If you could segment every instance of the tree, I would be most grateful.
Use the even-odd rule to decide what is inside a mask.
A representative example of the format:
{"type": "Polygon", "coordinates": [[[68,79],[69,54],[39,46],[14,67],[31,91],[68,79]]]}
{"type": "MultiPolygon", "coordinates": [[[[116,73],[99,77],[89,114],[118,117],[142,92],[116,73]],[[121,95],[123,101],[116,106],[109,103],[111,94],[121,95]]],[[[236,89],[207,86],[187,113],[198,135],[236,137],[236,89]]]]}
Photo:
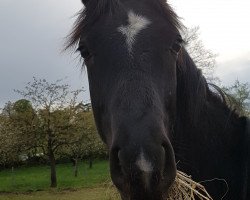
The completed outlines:
{"type": "MultiPolygon", "coordinates": [[[[202,41],[199,38],[200,33],[199,32],[199,27],[195,27],[187,29],[183,30],[183,38],[185,42],[185,46],[198,68],[200,68],[208,81],[208,82],[212,83],[219,84],[220,82],[219,78],[214,76],[214,72],[216,65],[216,54],[212,53],[212,51],[205,48],[202,41]]],[[[249,83],[240,83],[237,79],[234,84],[228,87],[224,86],[223,89],[230,97],[228,100],[229,105],[234,109],[238,110],[240,115],[250,115],[250,106],[249,83]]]]}
{"type": "Polygon", "coordinates": [[[37,132],[37,127],[39,122],[38,119],[37,115],[34,110],[32,105],[31,102],[25,99],[21,99],[12,104],[12,110],[9,115],[9,116],[13,129],[15,129],[15,133],[17,138],[19,142],[19,148],[20,152],[26,152],[32,149],[35,145],[34,136],[37,132]]]}
{"type": "Polygon", "coordinates": [[[199,32],[199,26],[191,28],[187,28],[183,31],[182,35],[185,42],[185,47],[192,58],[197,67],[201,69],[204,75],[209,82],[213,82],[214,83],[219,80],[218,78],[214,76],[214,72],[216,64],[216,57],[217,55],[211,52],[213,51],[206,49],[203,43],[199,38],[200,33],[199,32]]]}
{"type": "Polygon", "coordinates": [[[39,120],[39,126],[37,126],[36,134],[33,135],[33,141],[35,141],[33,148],[39,149],[43,151],[44,155],[46,155],[49,161],[51,172],[51,187],[57,187],[56,164],[56,159],[55,155],[58,149],[63,146],[74,142],[76,139],[74,136],[72,131],[73,125],[71,122],[74,118],[75,112],[75,107],[77,106],[77,102],[79,94],[84,91],[82,89],[73,91],[70,90],[69,85],[65,84],[61,84],[62,80],[58,80],[53,83],[49,83],[46,79],[38,79],[34,77],[32,82],[28,82],[24,90],[16,90],[16,92],[32,102],[34,108],[39,120]]]}
{"type": "Polygon", "coordinates": [[[33,139],[33,135],[36,131],[34,129],[36,126],[37,119],[31,104],[28,100],[22,99],[14,103],[8,102],[5,106],[1,114],[1,140],[4,143],[0,147],[2,151],[2,155],[8,155],[9,159],[2,159],[4,165],[8,163],[12,165],[16,162],[18,162],[18,158],[23,152],[27,152],[30,147],[34,143],[33,139]],[[15,158],[15,160],[12,159],[15,158]]]}
{"type": "Polygon", "coordinates": [[[84,134],[85,141],[84,142],[84,148],[85,150],[84,155],[89,161],[89,168],[92,168],[93,163],[93,159],[95,156],[102,155],[106,154],[107,151],[106,147],[101,140],[98,134],[97,135],[97,130],[95,125],[93,113],[92,111],[85,111],[84,113],[83,111],[85,121],[84,134]]]}
{"type": "Polygon", "coordinates": [[[89,168],[92,168],[93,160],[93,158],[99,155],[101,156],[106,155],[107,151],[106,148],[98,135],[94,121],[93,113],[90,104],[79,104],[76,108],[76,113],[74,120],[72,120],[73,125],[74,129],[71,130],[74,131],[74,132],[77,138],[78,138],[76,142],[70,144],[60,150],[60,154],[68,156],[73,161],[74,167],[74,175],[77,176],[78,172],[78,164],[80,160],[84,159],[88,159],[89,163],[89,168]]]}
{"type": "Polygon", "coordinates": [[[240,115],[250,115],[250,87],[249,83],[240,83],[239,80],[236,80],[235,83],[230,86],[226,87],[223,88],[226,93],[230,96],[229,101],[229,106],[230,104],[232,108],[237,110],[238,111],[240,115]]]}
{"type": "Polygon", "coordinates": [[[0,165],[4,167],[9,166],[7,165],[12,166],[15,165],[13,164],[19,161],[19,153],[18,144],[19,142],[16,137],[8,117],[2,113],[1,112],[0,119],[0,165]]]}

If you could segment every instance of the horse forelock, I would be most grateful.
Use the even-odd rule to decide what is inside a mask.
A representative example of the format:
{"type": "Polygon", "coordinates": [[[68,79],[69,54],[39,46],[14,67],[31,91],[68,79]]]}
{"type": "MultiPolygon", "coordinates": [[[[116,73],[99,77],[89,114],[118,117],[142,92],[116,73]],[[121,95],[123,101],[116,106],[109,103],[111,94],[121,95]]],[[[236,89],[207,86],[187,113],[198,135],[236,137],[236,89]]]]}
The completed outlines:
{"type": "MultiPolygon", "coordinates": [[[[75,22],[72,30],[71,33],[67,36],[67,40],[65,44],[65,50],[70,49],[68,48],[74,47],[79,43],[81,36],[83,32],[87,32],[88,27],[91,27],[97,19],[102,17],[105,14],[111,15],[116,12],[119,12],[120,8],[125,9],[122,5],[122,1],[116,0],[92,0],[87,3],[86,7],[79,11],[77,15],[78,16],[75,22]]],[[[183,28],[184,27],[182,23],[180,22],[179,18],[168,3],[164,1],[160,0],[156,0],[154,1],[150,1],[148,2],[159,11],[159,14],[164,15],[167,21],[169,21],[173,28],[179,30],[183,28]]]]}
{"type": "Polygon", "coordinates": [[[77,18],[73,26],[73,28],[71,32],[67,37],[67,39],[65,45],[65,50],[66,50],[72,47],[75,47],[79,42],[83,31],[86,31],[87,28],[93,25],[94,22],[105,13],[107,13],[111,14],[117,10],[118,10],[119,6],[119,1],[117,0],[90,0],[92,1],[88,1],[84,8],[82,9],[76,14],[77,18]]]}

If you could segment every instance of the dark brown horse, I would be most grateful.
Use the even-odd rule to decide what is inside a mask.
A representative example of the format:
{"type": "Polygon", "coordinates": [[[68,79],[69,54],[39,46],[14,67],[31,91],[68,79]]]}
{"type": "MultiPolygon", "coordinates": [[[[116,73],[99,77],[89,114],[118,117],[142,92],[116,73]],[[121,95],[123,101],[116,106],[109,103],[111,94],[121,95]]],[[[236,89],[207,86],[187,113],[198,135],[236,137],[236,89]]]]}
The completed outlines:
{"type": "Polygon", "coordinates": [[[176,14],[164,0],[83,0],[85,8],[80,14],[69,40],[68,47],[79,45],[78,49],[84,59],[88,73],[92,105],[99,134],[108,147],[110,156],[110,168],[112,180],[118,189],[123,200],[163,200],[175,178],[177,168],[191,175],[194,180],[203,182],[214,199],[238,200],[250,200],[250,194],[248,150],[249,138],[249,120],[245,117],[240,117],[226,105],[222,92],[216,93],[211,91],[205,79],[183,47],[179,30],[181,26],[176,14]]]}

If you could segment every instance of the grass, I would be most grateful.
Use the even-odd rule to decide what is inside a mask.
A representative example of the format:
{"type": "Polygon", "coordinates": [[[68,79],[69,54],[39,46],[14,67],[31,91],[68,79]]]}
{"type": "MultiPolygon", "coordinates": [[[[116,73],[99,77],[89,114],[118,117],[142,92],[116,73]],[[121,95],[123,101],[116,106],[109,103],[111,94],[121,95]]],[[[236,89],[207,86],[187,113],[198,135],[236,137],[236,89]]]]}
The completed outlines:
{"type": "MultiPolygon", "coordinates": [[[[38,166],[34,167],[22,167],[15,169],[12,173],[11,169],[5,170],[0,171],[0,192],[27,192],[45,190],[49,190],[50,180],[50,170],[49,166],[38,166]]],[[[88,169],[88,165],[81,163],[79,166],[78,177],[74,177],[73,172],[73,167],[71,163],[65,164],[61,164],[57,165],[57,174],[58,186],[57,190],[67,189],[72,188],[76,189],[79,188],[91,188],[100,186],[106,181],[110,180],[109,176],[108,161],[95,161],[92,169],[88,169]]]]}
{"type": "Polygon", "coordinates": [[[107,189],[102,187],[98,187],[96,188],[86,188],[73,191],[72,190],[58,191],[45,191],[37,192],[26,194],[0,194],[0,200],[109,200],[109,198],[105,195],[107,189]]]}
{"type": "MultiPolygon", "coordinates": [[[[0,200],[115,200],[120,199],[118,193],[111,184],[109,176],[108,161],[99,161],[94,163],[93,169],[89,169],[86,165],[81,164],[79,167],[79,176],[74,178],[73,167],[71,163],[65,164],[57,165],[58,188],[54,189],[49,188],[50,183],[49,181],[50,169],[48,166],[26,167],[15,169],[13,173],[12,170],[4,170],[0,171],[0,200]]],[[[203,186],[193,181],[190,176],[178,171],[176,179],[169,192],[168,200],[175,199],[194,199],[199,196],[199,199],[209,200],[213,199],[208,194],[203,186]]]]}

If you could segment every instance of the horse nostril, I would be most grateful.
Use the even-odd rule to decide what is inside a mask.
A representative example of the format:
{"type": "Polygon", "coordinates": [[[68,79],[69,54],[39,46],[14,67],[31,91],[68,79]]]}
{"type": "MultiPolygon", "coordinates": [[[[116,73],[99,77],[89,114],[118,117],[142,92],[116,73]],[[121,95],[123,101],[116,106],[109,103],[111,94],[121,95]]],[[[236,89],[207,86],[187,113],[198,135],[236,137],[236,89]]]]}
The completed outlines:
{"type": "Polygon", "coordinates": [[[165,151],[166,153],[165,148],[163,143],[161,147],[162,149],[164,155],[165,155],[165,151]]]}
{"type": "Polygon", "coordinates": [[[119,149],[117,155],[118,157],[119,163],[120,165],[121,157],[121,151],[119,149]]]}
{"type": "Polygon", "coordinates": [[[171,143],[167,141],[168,142],[166,142],[162,144],[164,160],[163,172],[162,181],[164,181],[165,186],[168,188],[172,183],[175,179],[176,173],[176,166],[174,152],[171,143]]]}
{"type": "Polygon", "coordinates": [[[110,167],[111,177],[113,181],[113,182],[119,190],[122,190],[124,186],[125,182],[124,178],[124,174],[122,170],[121,159],[120,159],[121,157],[120,148],[112,148],[112,150],[110,152],[110,167]]]}
{"type": "Polygon", "coordinates": [[[121,153],[120,148],[116,147],[117,148],[112,148],[111,152],[110,153],[110,165],[112,172],[118,175],[122,175],[122,171],[121,167],[122,169],[121,162],[121,153]]]}
{"type": "Polygon", "coordinates": [[[112,162],[112,166],[114,166],[116,168],[120,167],[120,148],[116,147],[114,148],[112,148],[110,155],[110,161],[112,162]]]}

